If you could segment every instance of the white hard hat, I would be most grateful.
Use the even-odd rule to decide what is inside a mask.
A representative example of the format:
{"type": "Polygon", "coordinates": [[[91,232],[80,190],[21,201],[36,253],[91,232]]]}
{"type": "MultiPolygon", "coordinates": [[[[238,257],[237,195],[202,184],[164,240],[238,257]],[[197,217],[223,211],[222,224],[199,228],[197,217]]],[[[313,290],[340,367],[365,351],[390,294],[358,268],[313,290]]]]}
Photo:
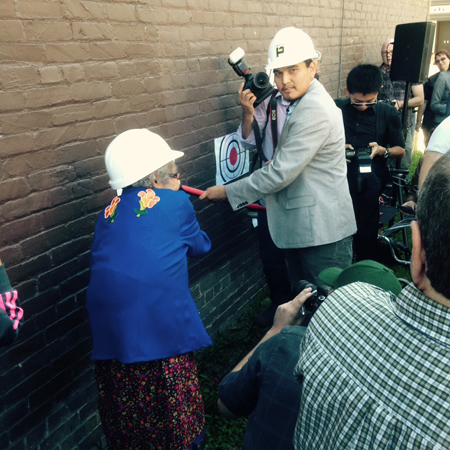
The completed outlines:
{"type": "Polygon", "coordinates": [[[183,156],[184,152],[172,150],[162,137],[146,129],[132,129],[119,134],[108,146],[105,155],[105,163],[108,174],[110,178],[110,184],[113,189],[120,189],[128,186],[162,167],[169,162],[183,156]]]}
{"type": "Polygon", "coordinates": [[[269,45],[268,56],[268,65],[266,66],[266,70],[272,70],[283,67],[293,66],[309,59],[317,59],[318,55],[314,47],[314,45],[310,37],[300,29],[293,27],[289,27],[279,30],[269,45]]]}

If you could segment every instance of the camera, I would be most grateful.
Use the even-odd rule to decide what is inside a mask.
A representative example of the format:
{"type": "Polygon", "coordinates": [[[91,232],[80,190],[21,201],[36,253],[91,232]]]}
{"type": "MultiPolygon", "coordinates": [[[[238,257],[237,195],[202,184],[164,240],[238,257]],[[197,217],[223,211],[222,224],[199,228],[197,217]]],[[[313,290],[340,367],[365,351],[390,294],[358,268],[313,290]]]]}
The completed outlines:
{"type": "Polygon", "coordinates": [[[297,295],[305,289],[310,287],[312,290],[312,294],[303,305],[302,308],[305,310],[301,313],[305,315],[305,312],[315,313],[318,308],[324,301],[331,292],[333,288],[327,285],[317,286],[305,280],[300,280],[297,284],[295,292],[295,295],[297,295]]]}
{"type": "Polygon", "coordinates": [[[264,72],[259,72],[255,75],[251,73],[249,68],[243,59],[245,53],[242,48],[238,47],[229,56],[228,62],[236,73],[240,76],[244,77],[245,81],[243,90],[249,89],[257,97],[254,103],[254,107],[258,106],[263,101],[269,96],[270,96],[274,89],[270,82],[269,76],[264,72]]]}
{"type": "Polygon", "coordinates": [[[346,149],[346,159],[352,163],[352,167],[348,166],[348,172],[350,176],[349,180],[351,191],[361,193],[367,188],[367,179],[372,172],[372,161],[370,157],[372,149],[368,147],[366,148],[346,149]]]}
{"type": "Polygon", "coordinates": [[[373,150],[369,147],[365,147],[367,148],[346,149],[346,158],[352,162],[357,162],[359,169],[359,173],[371,173],[371,160],[370,156],[373,150]]]}

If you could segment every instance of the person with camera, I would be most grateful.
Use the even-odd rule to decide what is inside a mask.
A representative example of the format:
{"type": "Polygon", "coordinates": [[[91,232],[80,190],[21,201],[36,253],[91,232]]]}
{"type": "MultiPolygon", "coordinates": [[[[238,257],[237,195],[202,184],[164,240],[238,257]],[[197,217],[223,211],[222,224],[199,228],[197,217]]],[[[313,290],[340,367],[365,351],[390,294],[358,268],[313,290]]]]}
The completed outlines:
{"type": "Polygon", "coordinates": [[[377,240],[379,221],[379,197],[385,187],[389,177],[387,161],[393,158],[402,158],[405,154],[400,115],[394,107],[386,103],[377,102],[378,94],[382,84],[382,76],[379,68],[373,65],[363,64],[355,67],[348,74],[346,91],[349,98],[336,100],[336,104],[342,111],[345,130],[347,153],[348,169],[347,176],[357,223],[357,232],[353,239],[354,249],[356,260],[377,259],[377,240]]]}
{"type": "MultiPolygon", "coordinates": [[[[390,74],[394,48],[394,39],[390,38],[382,44],[381,52],[382,58],[382,63],[379,67],[382,74],[382,86],[379,91],[378,100],[390,103],[399,111],[403,110],[405,97],[406,85],[406,81],[391,81],[390,74]]],[[[420,107],[424,102],[424,91],[423,84],[414,82],[411,86],[409,96],[405,121],[406,136],[404,136],[405,142],[405,156],[401,161],[400,168],[408,170],[411,163],[412,151],[416,120],[415,115],[414,108],[420,107]]]]}
{"type": "Polygon", "coordinates": [[[319,272],[329,266],[347,267],[352,262],[352,236],[357,229],[346,177],[345,145],[342,115],[325,89],[315,77],[317,70],[317,53],[310,37],[300,29],[289,27],[279,31],[270,44],[268,69],[273,71],[275,83],[283,98],[290,103],[281,135],[271,162],[245,178],[226,185],[209,187],[199,199],[222,202],[228,198],[234,211],[262,198],[266,198],[269,231],[275,245],[285,251],[291,288],[301,279],[317,282],[319,272]],[[333,226],[328,226],[333,219],[333,226]]]}
{"type": "MultiPolygon", "coordinates": [[[[285,99],[277,89],[271,89],[271,95],[260,102],[255,100],[267,95],[253,86],[246,87],[250,83],[246,82],[241,84],[238,94],[239,103],[243,111],[242,121],[238,128],[237,133],[244,148],[252,148],[257,147],[257,155],[262,167],[273,159],[274,153],[283,128],[290,102],[285,99]],[[256,92],[255,96],[251,89],[256,92]]],[[[264,209],[257,212],[258,228],[259,251],[264,273],[269,290],[271,303],[267,309],[258,314],[255,318],[255,322],[262,327],[271,326],[277,306],[291,300],[291,291],[284,251],[275,245],[268,230],[267,213],[264,209]]],[[[260,204],[266,206],[266,199],[259,199],[260,204]]]]}
{"type": "Polygon", "coordinates": [[[251,450],[256,449],[260,450],[293,449],[293,436],[300,403],[301,388],[292,374],[298,359],[298,351],[300,343],[306,331],[306,327],[302,326],[299,314],[303,304],[313,295],[310,287],[300,293],[292,300],[279,306],[276,311],[272,326],[257,345],[248,353],[220,383],[218,404],[219,412],[228,419],[249,416],[244,440],[243,449],[251,450]]]}
{"type": "Polygon", "coordinates": [[[446,154],[432,167],[419,191],[416,213],[417,220],[411,223],[413,245],[410,268],[412,281],[397,295],[360,282],[347,285],[334,291],[314,315],[300,346],[300,359],[294,372],[302,386],[301,406],[295,433],[295,450],[325,449],[448,449],[450,440],[450,280],[450,154],[446,154]]]}
{"type": "Polygon", "coordinates": [[[273,325],[263,338],[236,366],[220,383],[218,407],[221,414],[230,419],[249,415],[243,449],[274,450],[282,450],[293,449],[293,436],[301,399],[301,386],[292,374],[299,358],[299,346],[307,330],[306,326],[319,307],[333,289],[357,281],[365,282],[397,294],[401,291],[401,284],[390,269],[374,261],[364,261],[352,265],[344,269],[332,267],[320,272],[319,277],[322,284],[316,286],[304,280],[298,282],[296,290],[297,296],[290,302],[280,305],[276,311],[273,325]]]}

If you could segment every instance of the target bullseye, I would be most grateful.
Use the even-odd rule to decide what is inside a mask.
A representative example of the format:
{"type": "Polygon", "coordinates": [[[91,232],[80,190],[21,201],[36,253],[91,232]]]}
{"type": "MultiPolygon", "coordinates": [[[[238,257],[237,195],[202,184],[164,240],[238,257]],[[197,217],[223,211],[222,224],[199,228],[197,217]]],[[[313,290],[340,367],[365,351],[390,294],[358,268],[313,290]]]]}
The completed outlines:
{"type": "Polygon", "coordinates": [[[219,174],[224,184],[239,177],[245,172],[247,160],[247,152],[242,147],[238,137],[235,133],[223,137],[220,141],[218,160],[219,158],[218,170],[219,174]]]}

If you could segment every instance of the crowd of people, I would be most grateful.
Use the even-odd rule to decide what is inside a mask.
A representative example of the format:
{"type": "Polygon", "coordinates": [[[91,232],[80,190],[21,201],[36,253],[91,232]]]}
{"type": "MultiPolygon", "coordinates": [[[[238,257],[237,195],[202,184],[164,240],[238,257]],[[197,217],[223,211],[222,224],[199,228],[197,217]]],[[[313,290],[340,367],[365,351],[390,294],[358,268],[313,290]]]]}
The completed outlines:
{"type": "MultiPolygon", "coordinates": [[[[259,216],[261,259],[273,302],[260,321],[271,328],[257,345],[220,383],[218,409],[227,418],[249,416],[243,449],[309,449],[450,448],[450,239],[450,118],[445,117],[450,94],[449,53],[443,50],[435,54],[440,73],[424,84],[412,84],[409,103],[404,106],[405,83],[389,81],[394,42],[389,40],[382,44],[382,65],[360,64],[349,72],[345,99],[333,100],[318,79],[319,56],[310,37],[297,27],[280,29],[269,45],[267,70],[273,73],[276,91],[255,108],[256,95],[242,85],[237,95],[244,114],[238,132],[244,145],[255,145],[255,122],[261,133],[264,157],[259,168],[245,178],[227,185],[209,187],[200,198],[215,202],[228,199],[234,211],[258,200],[267,207],[259,216]],[[418,220],[412,222],[411,283],[400,282],[390,270],[377,261],[378,198],[388,182],[390,159],[410,166],[413,132],[420,125],[426,132],[427,147],[416,174],[417,186],[411,199],[418,220]],[[314,286],[295,292],[299,279],[331,287],[326,299],[305,327],[304,305],[315,294],[314,286]],[[407,107],[406,124],[402,124],[399,111],[407,107]],[[414,111],[426,102],[416,124],[414,111]],[[268,126],[268,117],[275,117],[275,127],[268,126]]],[[[180,190],[180,175],[175,161],[184,154],[173,149],[159,136],[145,129],[132,129],[115,136],[105,152],[105,163],[111,186],[117,193],[98,218],[91,251],[91,276],[87,292],[87,307],[93,339],[92,355],[99,395],[99,411],[109,449],[195,449],[205,447],[205,416],[194,352],[212,344],[189,289],[187,257],[201,257],[212,248],[208,236],[201,230],[188,195],[180,190]]],[[[15,341],[24,314],[0,260],[0,343],[5,346],[15,341]]]]}

